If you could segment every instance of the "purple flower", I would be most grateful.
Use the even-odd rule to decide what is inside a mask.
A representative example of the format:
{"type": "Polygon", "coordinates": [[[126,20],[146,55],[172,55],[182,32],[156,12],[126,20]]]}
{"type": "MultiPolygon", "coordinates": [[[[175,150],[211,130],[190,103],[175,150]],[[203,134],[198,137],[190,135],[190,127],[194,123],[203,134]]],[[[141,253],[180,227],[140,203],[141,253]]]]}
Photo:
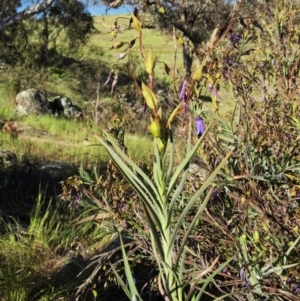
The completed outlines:
{"type": "Polygon", "coordinates": [[[230,39],[231,45],[235,48],[237,48],[237,45],[241,39],[241,37],[232,32],[230,32],[229,41],[230,39]]]}
{"type": "Polygon", "coordinates": [[[284,180],[284,177],[282,173],[281,172],[278,176],[279,181],[280,180],[284,180]]]}
{"type": "Polygon", "coordinates": [[[68,206],[68,208],[72,207],[73,206],[77,209],[80,205],[81,199],[82,198],[78,195],[75,200],[70,202],[68,206]]]}
{"type": "Polygon", "coordinates": [[[220,197],[220,193],[219,192],[215,187],[212,192],[212,195],[214,200],[218,199],[220,197]]]}
{"type": "Polygon", "coordinates": [[[245,272],[244,268],[243,267],[240,271],[238,276],[242,282],[241,285],[243,287],[248,287],[250,286],[250,282],[248,276],[245,272]]]}
{"type": "Polygon", "coordinates": [[[119,206],[120,211],[122,211],[122,212],[126,210],[126,205],[123,201],[119,206]]]}
{"type": "Polygon", "coordinates": [[[232,78],[230,73],[227,69],[224,73],[225,76],[230,80],[232,80],[232,78]]]}
{"type": "Polygon", "coordinates": [[[223,61],[230,66],[235,66],[239,65],[239,64],[231,59],[232,58],[226,57],[228,58],[224,58],[223,61]]]}
{"type": "Polygon", "coordinates": [[[198,136],[200,136],[204,133],[205,129],[205,127],[203,119],[199,116],[196,119],[196,132],[198,136]]]}
{"type": "Polygon", "coordinates": [[[211,84],[209,84],[208,89],[212,94],[218,98],[218,99],[223,100],[216,90],[215,90],[211,84]]]}
{"type": "Polygon", "coordinates": [[[188,83],[187,80],[185,80],[180,84],[179,91],[179,96],[180,100],[181,100],[185,101],[187,96],[186,94],[187,86],[188,83]]]}

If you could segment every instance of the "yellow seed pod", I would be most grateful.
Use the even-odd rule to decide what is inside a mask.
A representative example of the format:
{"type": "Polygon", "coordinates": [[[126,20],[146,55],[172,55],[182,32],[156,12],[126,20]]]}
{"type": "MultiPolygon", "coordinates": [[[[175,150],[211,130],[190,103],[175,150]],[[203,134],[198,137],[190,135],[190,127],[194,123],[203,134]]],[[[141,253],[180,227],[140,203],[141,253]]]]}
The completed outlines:
{"type": "Polygon", "coordinates": [[[199,68],[196,70],[192,76],[192,79],[198,81],[202,78],[202,76],[203,64],[201,64],[199,68]]]}
{"type": "Polygon", "coordinates": [[[160,118],[156,116],[157,117],[154,117],[152,116],[150,124],[148,127],[148,129],[153,136],[155,138],[159,138],[161,135],[161,131],[160,118]]]}
{"type": "Polygon", "coordinates": [[[167,122],[167,128],[170,128],[171,126],[171,122],[172,122],[174,118],[177,114],[182,108],[183,104],[181,102],[172,112],[167,122]]]}
{"type": "Polygon", "coordinates": [[[298,110],[298,102],[295,101],[293,104],[292,109],[293,107],[293,114],[297,114],[296,113],[298,110]]]}
{"type": "Polygon", "coordinates": [[[297,225],[294,227],[293,226],[293,230],[298,236],[299,234],[299,229],[297,225]]]}
{"type": "Polygon", "coordinates": [[[156,61],[156,57],[155,59],[152,49],[152,47],[148,53],[145,64],[146,66],[146,70],[148,74],[152,74],[153,71],[155,66],[156,61]]]}
{"type": "Polygon", "coordinates": [[[155,110],[156,107],[158,102],[156,97],[152,90],[146,85],[142,81],[142,93],[146,102],[147,106],[153,110],[155,110]]]}
{"type": "Polygon", "coordinates": [[[221,74],[222,73],[218,72],[215,77],[217,80],[221,78],[221,74]]]}
{"type": "Polygon", "coordinates": [[[246,235],[244,234],[242,235],[241,235],[240,239],[240,243],[243,244],[245,243],[246,239],[246,235]]]}
{"type": "Polygon", "coordinates": [[[158,111],[157,112],[157,117],[158,115],[161,120],[162,118],[162,107],[159,107],[158,111]]]}
{"type": "Polygon", "coordinates": [[[181,38],[183,37],[178,37],[177,42],[179,45],[183,45],[184,43],[183,39],[181,38]]]}
{"type": "Polygon", "coordinates": [[[158,11],[160,12],[158,13],[165,14],[165,10],[163,6],[159,6],[158,11]]]}
{"type": "Polygon", "coordinates": [[[258,243],[259,241],[259,233],[256,229],[253,234],[253,239],[254,243],[258,243]]]}
{"type": "Polygon", "coordinates": [[[117,49],[121,48],[124,44],[124,42],[118,42],[114,44],[111,49],[117,49]]]}
{"type": "Polygon", "coordinates": [[[217,112],[219,109],[218,102],[216,97],[214,94],[212,97],[212,102],[215,109],[217,112]]]}
{"type": "Polygon", "coordinates": [[[132,15],[133,25],[134,29],[135,29],[140,32],[142,31],[141,24],[137,17],[133,14],[132,15]]]}
{"type": "MultiPolygon", "coordinates": [[[[161,139],[162,138],[155,138],[155,142],[160,152],[163,149],[164,145],[161,139]]],[[[159,190],[160,195],[163,195],[165,191],[165,187],[163,183],[159,190]]]]}
{"type": "Polygon", "coordinates": [[[209,84],[213,85],[214,82],[212,78],[208,73],[206,76],[206,77],[209,84]]]}

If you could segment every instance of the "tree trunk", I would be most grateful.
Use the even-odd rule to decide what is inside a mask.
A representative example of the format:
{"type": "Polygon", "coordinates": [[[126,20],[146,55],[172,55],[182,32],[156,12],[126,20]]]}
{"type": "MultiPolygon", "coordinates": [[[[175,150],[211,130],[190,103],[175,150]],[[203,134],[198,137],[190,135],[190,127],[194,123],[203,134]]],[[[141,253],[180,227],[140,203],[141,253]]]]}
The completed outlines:
{"type": "Polygon", "coordinates": [[[185,74],[185,78],[189,78],[191,75],[191,70],[193,61],[193,57],[191,51],[189,42],[189,38],[186,36],[184,36],[183,41],[184,41],[183,46],[183,58],[185,74]]]}

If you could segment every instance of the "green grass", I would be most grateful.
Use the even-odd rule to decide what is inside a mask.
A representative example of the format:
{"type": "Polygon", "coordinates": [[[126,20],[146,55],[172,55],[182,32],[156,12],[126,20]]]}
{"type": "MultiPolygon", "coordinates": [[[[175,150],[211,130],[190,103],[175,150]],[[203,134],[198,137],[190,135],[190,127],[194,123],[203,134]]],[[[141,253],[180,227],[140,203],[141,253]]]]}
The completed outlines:
{"type": "Polygon", "coordinates": [[[129,150],[130,154],[130,156],[137,159],[138,160],[149,161],[149,155],[151,152],[153,148],[153,141],[147,136],[143,136],[139,134],[135,135],[129,135],[129,134],[125,136],[125,143],[129,150]]]}
{"type": "MultiPolygon", "coordinates": [[[[102,17],[95,17],[95,27],[101,32],[98,34],[94,34],[89,41],[86,51],[92,46],[95,47],[100,47],[104,50],[104,54],[103,58],[114,64],[118,63],[114,55],[122,52],[122,48],[115,50],[108,50],[112,45],[118,41],[129,42],[133,39],[139,36],[137,31],[133,29],[120,32],[114,41],[111,41],[110,29],[105,27],[102,23],[102,17]]],[[[149,29],[145,28],[142,32],[143,46],[146,52],[152,47],[154,54],[159,57],[159,60],[164,62],[171,66],[174,64],[174,45],[172,35],[165,35],[160,31],[156,29],[149,29]]],[[[182,68],[182,51],[181,46],[178,46],[177,59],[177,68],[182,68]]],[[[105,16],[104,19],[106,25],[112,25],[117,17],[113,16],[105,16]]],[[[139,55],[139,43],[138,39],[132,50],[133,55],[139,55]]],[[[162,64],[156,71],[156,76],[160,76],[165,74],[162,64]]],[[[122,15],[122,17],[129,17],[129,15],[122,15]]],[[[123,24],[122,19],[119,19],[120,23],[123,24]]],[[[124,60],[119,63],[122,64],[124,60]]]]}
{"type": "Polygon", "coordinates": [[[86,246],[88,245],[89,249],[89,254],[93,254],[103,248],[103,244],[107,242],[108,236],[99,229],[88,224],[83,224],[74,229],[71,224],[75,217],[82,213],[82,209],[76,210],[72,208],[65,209],[61,206],[55,205],[47,200],[40,194],[32,211],[29,222],[23,224],[11,219],[5,220],[0,220],[0,288],[1,292],[0,301],[46,300],[74,300],[67,295],[74,294],[74,289],[82,280],[76,276],[82,269],[81,265],[87,254],[86,246]],[[73,259],[65,255],[73,249],[73,259]],[[102,241],[99,237],[107,237],[102,241]]]}

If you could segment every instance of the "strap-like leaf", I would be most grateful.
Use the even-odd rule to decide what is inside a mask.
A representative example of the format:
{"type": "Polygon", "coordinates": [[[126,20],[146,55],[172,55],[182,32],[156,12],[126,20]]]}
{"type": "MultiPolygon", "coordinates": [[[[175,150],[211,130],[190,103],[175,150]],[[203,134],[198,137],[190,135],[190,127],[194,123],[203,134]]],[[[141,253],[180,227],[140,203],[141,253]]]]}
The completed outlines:
{"type": "Polygon", "coordinates": [[[185,233],[185,235],[182,242],[181,241],[181,246],[177,254],[178,258],[177,256],[176,268],[179,264],[179,259],[184,250],[187,240],[191,231],[194,227],[195,224],[199,218],[199,217],[205,208],[209,200],[213,190],[213,188],[211,188],[209,192],[206,196],[204,200],[201,205],[199,207],[197,212],[189,226],[189,227],[185,233]]]}
{"type": "Polygon", "coordinates": [[[134,281],[128,260],[125,248],[123,242],[121,234],[119,233],[120,242],[121,246],[123,260],[124,264],[125,272],[131,295],[131,299],[132,297],[133,296],[137,296],[139,300],[141,299],[138,292],[134,281]]]}
{"type": "Polygon", "coordinates": [[[111,267],[113,271],[115,276],[116,276],[118,283],[119,284],[120,284],[123,290],[129,299],[133,298],[132,297],[131,293],[127,287],[123,280],[112,264],[111,263],[111,267]]]}
{"type": "Polygon", "coordinates": [[[117,166],[118,166],[120,170],[136,191],[140,196],[142,201],[144,202],[151,212],[151,213],[157,224],[158,225],[160,225],[160,221],[159,218],[156,213],[160,211],[159,204],[156,202],[154,197],[149,192],[148,194],[148,189],[146,187],[142,182],[133,172],[121,159],[114,151],[110,146],[103,141],[101,141],[103,145],[107,150],[117,166]],[[151,202],[149,198],[151,198],[152,202],[151,202]]]}
{"type": "MultiPolygon", "coordinates": [[[[177,199],[179,195],[182,191],[184,187],[188,173],[188,168],[186,168],[182,175],[182,176],[181,180],[174,193],[171,200],[170,205],[168,221],[168,225],[171,221],[171,218],[173,214],[173,208],[177,199]]],[[[191,143],[192,137],[192,130],[191,121],[189,124],[188,138],[187,143],[187,149],[186,153],[189,154],[191,151],[192,141],[191,143]]]]}
{"type": "Polygon", "coordinates": [[[195,300],[195,301],[199,301],[203,294],[206,288],[212,281],[215,276],[221,271],[231,262],[233,258],[231,258],[229,259],[218,267],[209,277],[207,277],[203,285],[202,286],[200,291],[195,300]]]}
{"type": "Polygon", "coordinates": [[[193,148],[186,156],[179,166],[177,168],[175,172],[170,181],[167,192],[167,198],[169,198],[169,196],[178,178],[181,173],[186,167],[196,152],[206,135],[207,134],[212,123],[210,123],[205,131],[201,137],[193,148]]]}
{"type": "MultiPolygon", "coordinates": [[[[152,190],[152,194],[153,192],[155,194],[157,198],[159,198],[159,194],[151,180],[141,169],[141,168],[136,165],[124,152],[118,145],[113,138],[112,136],[107,133],[105,133],[106,140],[113,146],[108,148],[115,150],[114,151],[132,168],[132,170],[135,172],[140,175],[140,176],[147,184],[152,190]]],[[[105,144],[105,142],[101,136],[96,135],[96,137],[103,145],[103,141],[105,144]]],[[[150,189],[149,192],[151,191],[150,189]]]]}
{"type": "MultiPolygon", "coordinates": [[[[203,193],[212,183],[212,182],[217,175],[221,169],[226,163],[231,154],[231,152],[230,151],[227,155],[220,163],[215,169],[213,173],[208,177],[201,187],[196,193],[190,200],[180,215],[176,224],[174,228],[173,233],[171,240],[173,245],[175,240],[182,222],[189,211],[194,205],[198,200],[198,199],[203,193]]],[[[203,210],[206,207],[204,206],[203,210]]]]}

